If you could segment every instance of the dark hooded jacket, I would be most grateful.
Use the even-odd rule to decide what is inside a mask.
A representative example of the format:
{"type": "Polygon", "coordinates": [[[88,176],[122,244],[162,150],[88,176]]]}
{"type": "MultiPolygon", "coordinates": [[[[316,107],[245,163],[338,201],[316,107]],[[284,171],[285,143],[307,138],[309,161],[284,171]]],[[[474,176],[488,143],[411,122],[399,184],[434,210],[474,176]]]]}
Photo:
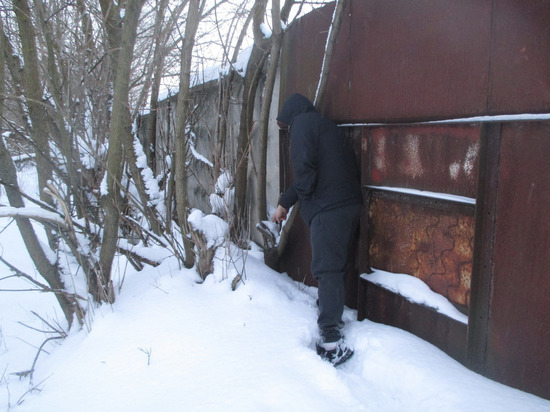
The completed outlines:
{"type": "Polygon", "coordinates": [[[290,126],[290,147],[292,165],[294,174],[293,183],[280,197],[279,204],[288,209],[300,199],[300,208],[303,219],[309,224],[317,213],[349,205],[361,203],[361,194],[358,170],[354,153],[349,140],[345,138],[335,123],[319,114],[307,98],[299,94],[294,94],[285,102],[277,119],[290,126]]]}

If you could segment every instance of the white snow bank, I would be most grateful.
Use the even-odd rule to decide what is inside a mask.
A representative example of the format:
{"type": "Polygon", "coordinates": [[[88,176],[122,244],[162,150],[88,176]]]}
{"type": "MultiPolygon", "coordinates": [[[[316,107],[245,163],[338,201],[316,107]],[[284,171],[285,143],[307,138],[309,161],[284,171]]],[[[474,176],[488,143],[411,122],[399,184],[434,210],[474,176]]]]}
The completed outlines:
{"type": "Polygon", "coordinates": [[[230,218],[234,203],[234,191],[233,178],[228,170],[223,170],[216,182],[214,188],[214,192],[210,195],[209,199],[211,207],[213,213],[227,220],[230,218]]]}
{"type": "MultiPolygon", "coordinates": [[[[308,287],[266,267],[258,247],[244,252],[227,242],[216,253],[214,272],[202,284],[195,270],[181,269],[178,261],[159,248],[148,251],[162,264],[136,272],[121,255],[116,257],[113,280],[117,296],[114,305],[90,306],[90,329],[73,330],[63,343],[49,342],[36,363],[33,383],[14,374],[29,369],[42,342],[50,335],[36,331],[45,328],[31,310],[54,323],[66,324],[53,294],[30,292],[0,292],[0,409],[18,412],[99,411],[135,412],[156,411],[310,411],[321,412],[344,411],[423,412],[550,411],[550,401],[499,384],[470,371],[430,344],[402,330],[364,320],[359,322],[355,311],[346,309],[344,314],[346,339],[356,352],[345,365],[334,368],[316,355],[314,348],[318,335],[317,327],[316,288],[308,287]],[[231,282],[237,273],[244,275],[235,292],[231,290],[231,282]],[[19,321],[35,329],[25,328],[19,321]]],[[[3,257],[27,273],[34,274],[34,268],[12,218],[0,220],[0,251],[3,257]]],[[[225,230],[219,220],[194,211],[192,220],[215,242],[225,230]]],[[[11,277],[4,267],[0,289],[29,289],[29,284],[22,279],[11,277]]],[[[22,187],[32,186],[27,177],[22,176],[22,187]]],[[[421,296],[430,292],[412,285],[421,296]]]]}
{"type": "Polygon", "coordinates": [[[373,268],[373,273],[369,274],[362,274],[361,277],[371,282],[402,296],[411,302],[427,306],[434,309],[439,312],[460,322],[468,324],[468,317],[460,312],[447,298],[431,290],[428,285],[418,278],[407,274],[401,274],[388,272],[373,268]]]}
{"type": "Polygon", "coordinates": [[[209,248],[219,246],[225,241],[226,236],[229,227],[227,223],[219,217],[214,215],[206,215],[201,211],[197,209],[193,209],[188,218],[189,223],[191,224],[194,230],[201,232],[205,235],[207,242],[207,247],[209,248]]]}
{"type": "MultiPolygon", "coordinates": [[[[254,249],[246,255],[234,249],[227,252],[225,264],[216,259],[215,274],[200,284],[193,270],[179,270],[175,260],[167,260],[159,267],[128,274],[123,288],[112,308],[105,305],[96,310],[92,331],[76,331],[59,346],[50,346],[40,359],[35,376],[35,384],[39,390],[22,396],[23,404],[9,409],[19,412],[72,410],[91,411],[259,411],[420,411],[549,411],[550,402],[496,383],[470,371],[430,344],[404,331],[367,321],[356,322],[356,312],[347,309],[344,315],[346,337],[356,353],[347,363],[336,369],[315,354],[314,344],[318,337],[316,325],[316,289],[306,287],[266,267],[259,252],[254,249]],[[220,282],[222,266],[226,269],[243,268],[248,278],[235,292],[231,291],[231,275],[220,282]]],[[[8,371],[12,407],[25,391],[25,383],[9,375],[8,371]]],[[[0,405],[7,405],[7,383],[0,386],[0,405]]],[[[17,341],[9,339],[6,355],[11,355],[11,346],[17,341]]]]}

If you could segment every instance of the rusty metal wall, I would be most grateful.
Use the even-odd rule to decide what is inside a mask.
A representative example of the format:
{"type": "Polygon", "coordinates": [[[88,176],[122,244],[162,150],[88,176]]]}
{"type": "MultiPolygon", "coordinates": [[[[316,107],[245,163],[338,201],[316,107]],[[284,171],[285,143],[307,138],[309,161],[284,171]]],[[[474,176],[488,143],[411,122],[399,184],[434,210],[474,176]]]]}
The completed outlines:
{"type": "Polygon", "coordinates": [[[369,160],[365,162],[364,184],[399,187],[452,194],[472,198],[476,198],[479,144],[479,125],[416,125],[369,127],[364,130],[367,134],[369,148],[365,153],[369,160]]]}
{"type": "Polygon", "coordinates": [[[471,280],[474,232],[474,207],[470,205],[449,205],[440,200],[426,199],[391,193],[375,193],[371,195],[369,211],[369,246],[370,266],[395,273],[405,273],[421,279],[434,291],[444,296],[468,313],[471,280]]]}
{"type": "Polygon", "coordinates": [[[334,4],[318,9],[296,21],[291,28],[285,35],[281,56],[281,85],[280,96],[283,101],[293,93],[300,93],[309,98],[313,101],[320,73],[328,30],[331,21],[334,4]]]}
{"type": "MultiPolygon", "coordinates": [[[[435,315],[409,305],[400,298],[362,284],[358,287],[365,290],[358,303],[360,316],[404,328],[439,346],[458,360],[464,359],[475,370],[498,381],[550,399],[550,231],[550,122],[537,121],[473,124],[460,144],[452,138],[453,127],[445,125],[447,139],[454,143],[445,149],[447,156],[433,156],[429,183],[409,179],[398,169],[411,170],[406,141],[413,128],[423,131],[417,151],[422,152],[422,143],[433,149],[434,141],[428,136],[441,134],[437,126],[380,126],[363,128],[363,180],[366,186],[368,210],[362,222],[362,271],[374,267],[394,272],[411,274],[421,279],[437,292],[445,296],[459,307],[469,308],[468,343],[459,331],[446,326],[430,335],[425,324],[433,324],[435,315]],[[476,191],[477,205],[456,204],[377,189],[375,183],[393,186],[399,184],[407,188],[428,184],[431,190],[449,190],[448,166],[458,154],[463,156],[468,147],[476,146],[476,184],[467,178],[456,192],[469,193],[476,191]],[[381,136],[392,137],[391,149],[378,150],[381,136]],[[379,173],[383,162],[396,168],[389,173],[379,173]],[[470,306],[470,287],[473,301],[470,306]]],[[[458,134],[463,134],[462,126],[456,126],[458,134]]]]}
{"type": "Polygon", "coordinates": [[[368,252],[368,263],[363,263],[363,269],[374,267],[392,272],[409,274],[421,279],[437,292],[448,298],[466,313],[469,305],[475,226],[475,205],[446,199],[442,195],[455,195],[472,199],[476,197],[478,174],[478,162],[480,125],[457,125],[429,125],[375,126],[362,128],[362,181],[367,193],[368,221],[363,246],[368,252]],[[407,189],[435,192],[436,198],[407,194],[407,189]],[[383,191],[380,187],[400,188],[401,193],[383,191]]]}
{"type": "Polygon", "coordinates": [[[373,321],[387,324],[402,328],[430,342],[459,362],[465,362],[466,351],[467,325],[439,313],[431,308],[425,306],[412,303],[401,296],[361,278],[359,286],[360,302],[364,303],[358,307],[358,320],[369,319],[373,321]]]}
{"type": "MultiPolygon", "coordinates": [[[[349,0],[331,67],[327,92],[319,110],[339,123],[354,123],[353,133],[361,136],[362,182],[370,186],[387,185],[476,197],[475,216],[465,209],[448,214],[449,206],[420,204],[404,195],[374,196],[366,189],[366,204],[361,225],[359,268],[364,271],[375,261],[383,267],[397,264],[390,258],[400,245],[407,245],[406,235],[395,235],[402,226],[417,222],[411,231],[419,235],[417,244],[435,252],[421,271],[411,252],[398,254],[397,269],[421,277],[440,264],[433,257],[452,249],[459,262],[469,260],[460,254],[473,255],[469,277],[463,269],[468,264],[448,269],[456,275],[431,284],[456,303],[468,305],[467,286],[456,295],[443,285],[471,281],[467,343],[461,331],[427,334],[423,338],[450,348],[455,332],[459,343],[451,350],[459,354],[467,350],[466,362],[474,369],[501,382],[550,399],[550,218],[547,211],[550,201],[550,126],[549,122],[491,123],[455,126],[389,124],[483,115],[550,112],[550,3],[546,0],[442,0],[435,2],[428,0],[349,0]],[[433,220],[438,220],[437,231],[426,231],[433,220]],[[377,127],[360,125],[374,122],[385,123],[377,127]],[[394,244],[385,243],[389,234],[394,244]]],[[[333,4],[303,18],[286,33],[282,59],[280,99],[298,91],[313,99],[318,80],[333,4]]],[[[437,326],[428,315],[404,316],[413,309],[392,298],[364,290],[358,285],[359,293],[370,294],[392,309],[388,312],[359,297],[359,313],[376,313],[377,319],[426,333],[424,321],[437,326]],[[398,310],[402,317],[391,315],[391,310],[398,310]]],[[[295,254],[287,267],[290,274],[301,281],[309,257],[295,254]]],[[[306,244],[303,227],[297,226],[295,235],[300,248],[306,244]]],[[[406,249],[417,247],[410,240],[406,249]]]]}
{"type": "MultiPolygon", "coordinates": [[[[550,35],[550,6],[547,0],[442,0],[435,2],[431,0],[394,0],[376,1],[350,0],[340,31],[331,66],[327,92],[320,106],[323,112],[338,122],[400,122],[462,117],[477,115],[550,111],[550,48],[546,46],[550,35]]],[[[283,65],[281,95],[283,99],[295,91],[314,97],[333,8],[332,4],[300,19],[287,34],[283,50],[283,65]]]]}
{"type": "Polygon", "coordinates": [[[485,361],[488,374],[510,385],[550,398],[550,216],[549,212],[550,200],[550,122],[545,122],[508,123],[502,126],[498,176],[494,186],[498,188],[495,206],[496,218],[492,256],[493,264],[491,272],[486,274],[492,281],[489,305],[489,318],[486,357],[485,361]]]}
{"type": "Polygon", "coordinates": [[[491,57],[490,80],[486,113],[550,112],[550,48],[548,44],[550,37],[550,3],[546,0],[493,0],[493,17],[492,21],[493,31],[491,50],[491,57]]]}
{"type": "Polygon", "coordinates": [[[485,112],[490,52],[490,0],[441,0],[436,2],[429,0],[412,1],[404,0],[365,2],[351,1],[351,35],[350,43],[352,63],[350,110],[348,120],[358,121],[366,118],[378,121],[402,121],[447,118],[485,112]]]}

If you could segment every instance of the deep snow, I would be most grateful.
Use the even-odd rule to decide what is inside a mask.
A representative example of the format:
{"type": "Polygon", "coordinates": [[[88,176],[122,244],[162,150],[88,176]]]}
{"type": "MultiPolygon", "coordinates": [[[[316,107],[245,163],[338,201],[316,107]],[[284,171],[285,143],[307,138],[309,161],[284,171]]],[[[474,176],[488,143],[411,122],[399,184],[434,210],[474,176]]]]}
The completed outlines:
{"type": "MultiPolygon", "coordinates": [[[[91,307],[87,325],[80,330],[72,330],[66,340],[50,342],[38,359],[32,381],[12,374],[31,368],[38,347],[48,335],[23,327],[18,320],[39,329],[44,325],[29,311],[33,310],[50,321],[65,324],[52,295],[35,292],[0,292],[0,409],[19,411],[258,411],[550,411],[550,401],[507,387],[473,373],[430,344],[402,330],[368,321],[356,322],[356,312],[347,308],[345,314],[347,342],[355,348],[355,356],[337,369],[319,359],[313,348],[318,335],[316,327],[316,291],[266,267],[260,250],[256,246],[246,253],[224,242],[216,253],[215,272],[202,283],[194,270],[180,270],[176,261],[161,250],[148,251],[166,257],[160,266],[137,272],[119,257],[114,276],[118,296],[113,306],[91,307]],[[230,283],[238,273],[244,276],[234,292],[230,283]]],[[[29,273],[35,273],[13,222],[0,234],[1,256],[29,273]]],[[[194,213],[194,224],[203,227],[212,236],[225,228],[215,217],[194,213]]],[[[26,289],[31,286],[20,279],[9,278],[0,281],[0,289],[26,289]]],[[[0,218],[0,229],[10,222],[9,218],[0,218]]],[[[8,269],[2,266],[0,278],[10,275],[8,269]]],[[[73,267],[77,284],[79,274],[73,267]]]]}

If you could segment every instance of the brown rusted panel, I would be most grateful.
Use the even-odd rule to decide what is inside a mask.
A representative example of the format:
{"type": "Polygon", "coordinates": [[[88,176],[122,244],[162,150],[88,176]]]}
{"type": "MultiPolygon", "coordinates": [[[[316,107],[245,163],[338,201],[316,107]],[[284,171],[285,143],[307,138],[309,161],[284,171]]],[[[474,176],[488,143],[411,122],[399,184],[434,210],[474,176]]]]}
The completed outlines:
{"type": "Polygon", "coordinates": [[[301,93],[313,101],[315,94],[322,64],[328,30],[331,21],[334,8],[334,3],[325,7],[315,10],[296,21],[285,35],[281,59],[281,84],[280,95],[282,102],[293,93],[301,93]]]}
{"type": "Polygon", "coordinates": [[[470,302],[468,338],[468,366],[479,373],[486,374],[486,359],[487,341],[493,273],[492,269],[497,191],[494,184],[498,179],[498,168],[500,152],[500,139],[501,123],[487,123],[482,126],[480,134],[480,143],[478,193],[476,204],[475,231],[470,302]]]}
{"type": "Polygon", "coordinates": [[[494,0],[494,26],[491,71],[490,76],[491,80],[488,113],[545,112],[550,111],[550,47],[548,47],[550,36],[550,3],[546,0],[494,0]]]}
{"type": "MultiPolygon", "coordinates": [[[[550,8],[547,0],[462,0],[420,1],[398,0],[373,1],[351,0],[344,18],[332,59],[326,96],[320,106],[323,113],[339,122],[400,122],[507,113],[548,112],[550,108],[550,49],[545,46],[550,35],[550,8]]],[[[319,78],[326,40],[334,5],[330,4],[302,18],[287,32],[283,51],[281,98],[298,91],[313,99],[319,78]]]]}
{"type": "MultiPolygon", "coordinates": [[[[361,236],[362,230],[360,221],[359,226],[356,230],[355,236],[350,254],[349,265],[346,277],[346,298],[345,302],[348,307],[356,309],[358,302],[358,290],[359,274],[363,272],[360,270],[361,264],[361,236]]],[[[341,128],[345,137],[350,140],[355,153],[358,170],[362,170],[362,128],[341,128]]],[[[363,204],[362,212],[362,216],[366,215],[366,209],[363,204]]]]}
{"type": "Polygon", "coordinates": [[[350,6],[351,2],[347,1],[347,9],[344,13],[338,35],[337,42],[334,48],[324,98],[319,104],[320,111],[325,115],[341,123],[353,121],[351,102],[351,67],[353,54],[350,45],[351,19],[350,6]]]}
{"type": "Polygon", "coordinates": [[[499,177],[495,185],[498,189],[494,252],[493,259],[494,263],[488,344],[487,362],[489,373],[497,379],[505,383],[550,399],[550,216],[548,212],[550,203],[550,122],[503,124],[502,131],[499,177]]]}
{"type": "Polygon", "coordinates": [[[465,362],[467,325],[439,313],[428,307],[412,303],[401,296],[361,278],[360,285],[362,299],[358,309],[358,320],[367,318],[373,321],[401,328],[408,331],[433,344],[460,362],[465,362]]]}
{"type": "Polygon", "coordinates": [[[469,307],[474,229],[474,207],[470,205],[450,205],[443,201],[435,199],[426,199],[405,195],[390,193],[374,193],[370,201],[369,216],[369,259],[372,267],[396,273],[405,273],[421,279],[433,290],[463,308],[469,307]]]}
{"type": "Polygon", "coordinates": [[[472,198],[476,198],[479,146],[479,125],[470,126],[432,125],[430,126],[410,126],[374,127],[369,129],[370,139],[367,156],[371,159],[366,164],[370,173],[367,177],[367,184],[382,186],[402,187],[458,195],[472,198]]]}
{"type": "Polygon", "coordinates": [[[350,117],[358,121],[405,121],[466,116],[485,112],[490,50],[490,32],[491,0],[444,0],[435,2],[430,0],[394,0],[376,1],[352,0],[351,9],[351,112],[350,117]]]}

